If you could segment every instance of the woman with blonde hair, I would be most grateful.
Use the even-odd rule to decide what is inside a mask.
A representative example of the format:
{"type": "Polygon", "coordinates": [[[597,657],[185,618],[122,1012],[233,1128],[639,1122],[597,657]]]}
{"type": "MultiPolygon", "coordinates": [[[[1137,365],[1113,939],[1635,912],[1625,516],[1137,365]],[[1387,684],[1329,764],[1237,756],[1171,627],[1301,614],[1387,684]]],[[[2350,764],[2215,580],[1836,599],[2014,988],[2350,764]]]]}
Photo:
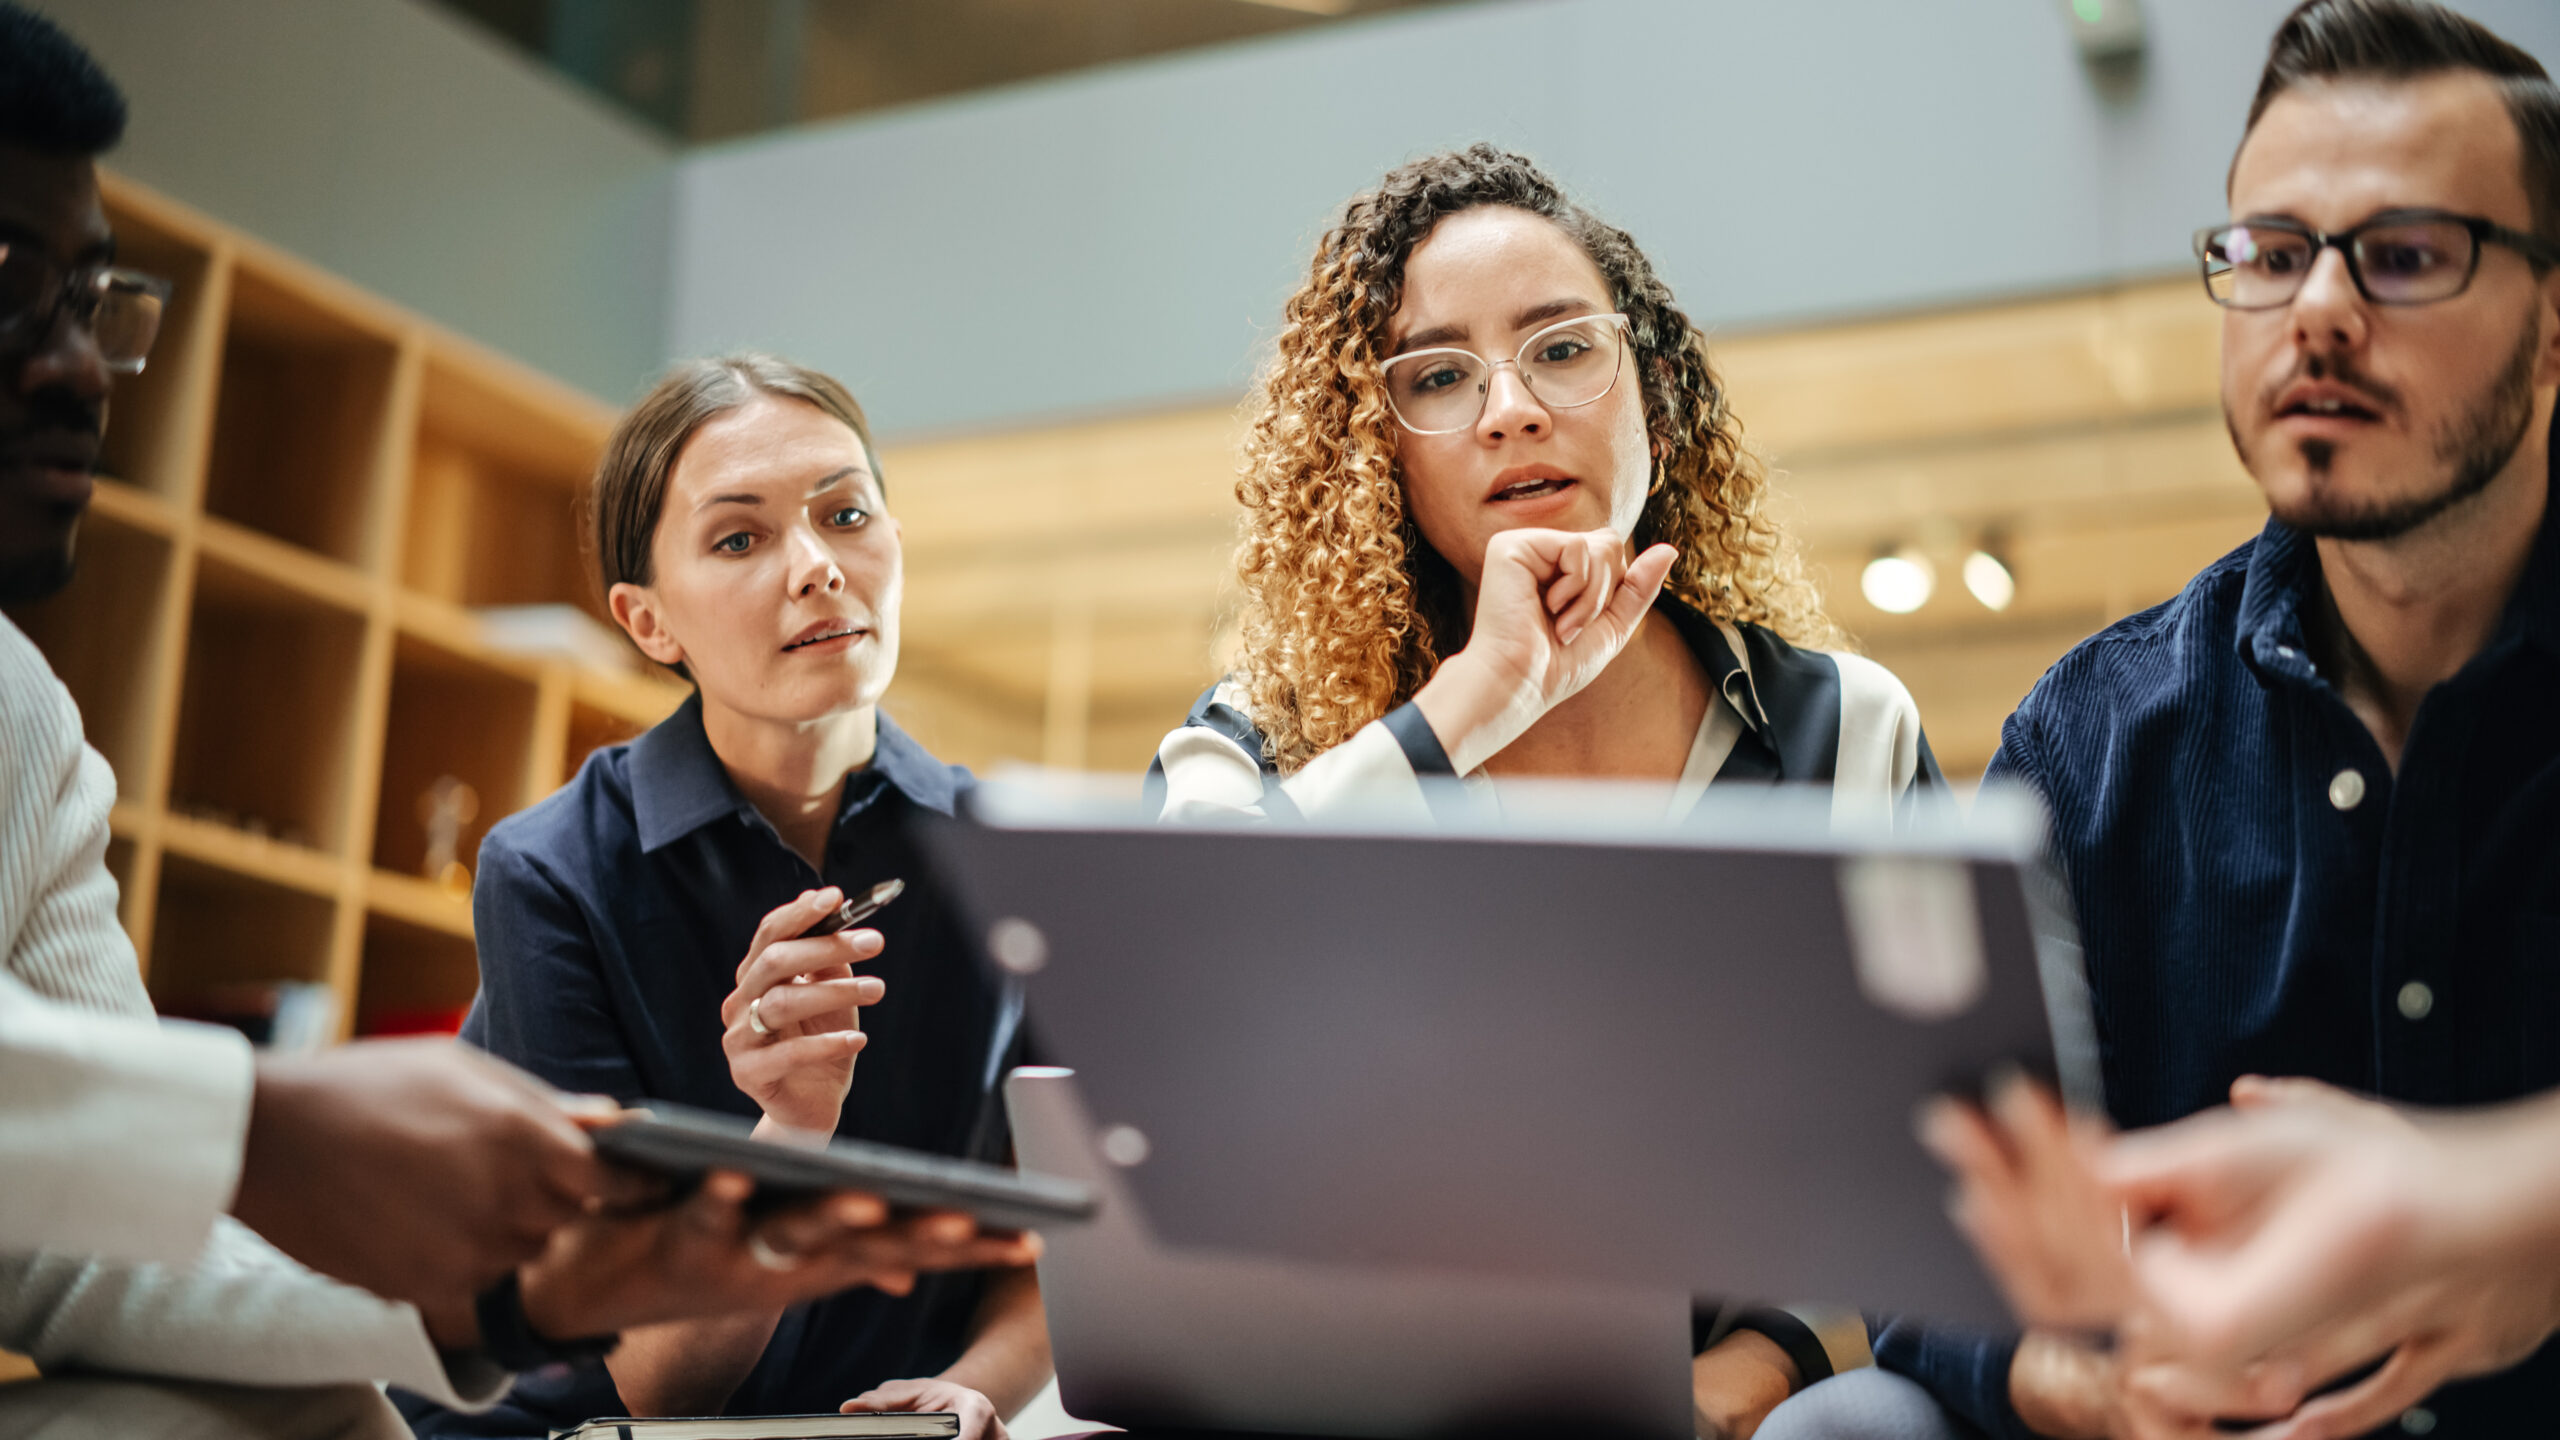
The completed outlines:
{"type": "MultiPolygon", "coordinates": [[[[1517,776],[1599,777],[1664,785],[1669,816],[1684,816],[1712,782],[1803,782],[1832,786],[1834,816],[1893,814],[1941,780],[1907,690],[1885,669],[1848,651],[1771,513],[1768,471],[1744,439],[1704,340],[1631,238],[1574,203],[1526,158],[1481,145],[1407,163],[1352,201],[1319,245],[1258,386],[1238,494],[1244,510],[1236,568],[1243,599],[1237,663],[1161,745],[1151,781],[1168,819],[1429,804],[1424,778],[1453,775],[1492,789],[1517,776]]],[[[1700,1316],[1696,1388],[1703,1433],[1746,1435],[1795,1388],[1869,1360],[1859,1317],[1729,1309],[1700,1316]]]]}

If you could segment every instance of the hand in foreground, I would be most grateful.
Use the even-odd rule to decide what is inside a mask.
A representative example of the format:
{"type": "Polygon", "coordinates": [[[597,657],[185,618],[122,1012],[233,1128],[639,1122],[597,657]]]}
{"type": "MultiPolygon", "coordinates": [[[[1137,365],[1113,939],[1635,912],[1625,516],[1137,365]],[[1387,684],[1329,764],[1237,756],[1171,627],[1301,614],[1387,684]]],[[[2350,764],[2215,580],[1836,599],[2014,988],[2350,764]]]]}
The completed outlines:
{"type": "Polygon", "coordinates": [[[261,1056],[234,1215],[276,1246],[312,1268],[389,1298],[412,1302],[445,1333],[477,1331],[469,1319],[476,1294],[543,1250],[556,1228],[582,1214],[602,1183],[602,1168],[586,1135],[564,1106],[576,1104],[524,1073],[450,1040],[420,1039],[359,1042],[309,1056],[261,1056]]]}
{"type": "Polygon", "coordinates": [[[2463,1115],[2406,1112],[2311,1081],[2247,1078],[2234,1084],[2232,1108],[2126,1138],[2107,1156],[2106,1175],[2146,1227],[2135,1247],[2141,1323],[2131,1333],[2144,1365],[2131,1381],[2173,1406],[2217,1413],[2290,1414],[2268,1440],[2354,1435],[2385,1424],[2446,1382],[2506,1369],[2527,1357],[2560,1326],[2560,1111],[2546,1101],[2463,1115]],[[2380,1369],[2330,1394],[2311,1393],[2377,1360],[2380,1369]]]}
{"type": "Polygon", "coordinates": [[[920,1272],[1030,1265],[1040,1252],[1036,1236],[980,1232],[969,1215],[932,1211],[893,1219],[883,1201],[866,1194],[841,1191],[753,1217],[743,1208],[754,1182],[735,1172],[715,1171],[681,1204],[638,1212],[602,1208],[560,1231],[540,1258],[521,1272],[526,1319],[540,1335],[563,1340],[681,1319],[777,1309],[866,1284],[899,1296],[911,1291],[920,1272]]]}
{"type": "MultiPolygon", "coordinates": [[[[2051,1098],[2029,1091],[2001,1096],[1990,1115],[1933,1112],[1929,1139],[1963,1182],[1959,1215],[2026,1319],[2117,1328],[2115,1434],[2202,1434],[2209,1417],[2268,1419],[2267,1437],[2347,1436],[2383,1424],[2444,1382],[2516,1364],[2560,1324],[2560,1114],[2546,1102],[2484,1115],[2419,1119],[2313,1082],[2247,1079],[2234,1085],[2234,1107],[2108,1142],[2071,1134],[2051,1098]],[[2134,1235],[2129,1261],[2103,1263],[2109,1201],[2126,1206],[2111,1228],[2134,1235]],[[2379,1370],[2329,1395],[2311,1392],[2378,1360],[2379,1370]]],[[[2012,1393],[2026,1407],[2038,1368],[2022,1345],[2012,1393]]],[[[2089,1375],[2090,1367],[2065,1364],[2043,1372],[2089,1375]]]]}
{"type": "Polygon", "coordinates": [[[2102,1120],[2069,1116],[2044,1087],[2013,1073],[1990,1084],[1984,1108],[1948,1098],[1933,1099],[1921,1112],[1921,1141],[1959,1181],[1950,1216],[1976,1249],[2016,1315],[2029,1326],[2112,1333],[2133,1307],[2134,1289],[2123,1204],[2099,1172],[2111,1132],[2102,1120]]]}
{"type": "Polygon", "coordinates": [[[959,1440],[1008,1440],[1008,1431],[990,1399],[981,1392],[955,1382],[937,1379],[905,1379],[886,1382],[840,1405],[842,1413],[868,1412],[953,1413],[960,1417],[959,1440]]]}
{"type": "Polygon", "coordinates": [[[723,1043],[735,1085],[762,1107],[767,1122],[792,1136],[823,1138],[834,1133],[865,1036],[859,1027],[858,1006],[878,1003],[886,993],[883,980],[852,976],[850,965],[878,957],[884,944],[877,930],[855,929],[812,939],[795,939],[843,901],[841,889],[831,886],[807,892],[764,916],[736,973],[736,987],[722,1003],[723,1043]]]}
{"type": "MultiPolygon", "coordinates": [[[[2031,1326],[2014,1353],[2009,1374],[2009,1398],[2030,1430],[2062,1440],[2207,1440],[2215,1412],[2170,1403],[2143,1383],[2132,1335],[2143,1329],[2123,1203],[2101,1172],[2110,1140],[2104,1122],[2068,1116],[2048,1092],[2021,1076],[1995,1081],[1983,1109],[1952,1100],[1934,1101],[1923,1112],[1922,1139],[1960,1181],[1950,1215],[1972,1242],[2017,1314],[2031,1326]],[[2112,1348],[2092,1334],[2118,1337],[2112,1348]]],[[[2235,1418],[2281,1416],[2284,1409],[2249,1412],[2237,1401],[2219,1413],[2235,1418]]]]}
{"type": "Polygon", "coordinates": [[[1415,698],[1460,774],[1468,773],[1592,681],[1629,642],[1656,600],[1679,552],[1661,544],[1633,557],[1613,531],[1604,528],[1586,532],[1524,529],[1499,532],[1488,542],[1470,639],[1460,653],[1447,659],[1415,698]]]}

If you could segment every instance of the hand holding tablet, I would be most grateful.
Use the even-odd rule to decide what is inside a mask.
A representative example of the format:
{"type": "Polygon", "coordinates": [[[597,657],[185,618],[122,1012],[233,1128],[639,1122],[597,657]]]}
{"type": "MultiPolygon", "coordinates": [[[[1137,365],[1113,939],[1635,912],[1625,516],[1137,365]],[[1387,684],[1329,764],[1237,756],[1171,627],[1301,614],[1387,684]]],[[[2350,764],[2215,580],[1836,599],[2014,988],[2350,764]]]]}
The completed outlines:
{"type": "Polygon", "coordinates": [[[737,1117],[677,1105],[653,1103],[621,1122],[595,1131],[596,1149],[607,1159],[632,1168],[686,1180],[719,1169],[745,1174],[764,1192],[797,1198],[825,1191],[854,1191],[878,1197],[898,1211],[939,1210],[962,1212],[989,1229],[1020,1230],[1090,1219],[1098,1205],[1088,1187],[1052,1177],[1022,1173],[992,1165],[842,1138],[813,1148],[755,1139],[751,1123],[737,1117]]]}

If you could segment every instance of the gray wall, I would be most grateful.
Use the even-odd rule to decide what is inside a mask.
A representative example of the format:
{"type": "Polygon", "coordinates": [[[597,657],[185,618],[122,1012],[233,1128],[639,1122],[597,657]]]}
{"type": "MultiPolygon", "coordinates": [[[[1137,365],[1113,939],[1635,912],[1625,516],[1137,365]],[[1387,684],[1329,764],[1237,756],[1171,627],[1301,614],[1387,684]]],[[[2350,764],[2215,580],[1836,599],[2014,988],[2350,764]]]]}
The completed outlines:
{"type": "Polygon", "coordinates": [[[666,331],[673,152],[644,131],[459,20],[415,0],[36,0],[99,56],[128,94],[134,113],[126,141],[108,162],[145,183],[602,397],[622,401],[658,365],[666,331]]]}
{"type": "MultiPolygon", "coordinates": [[[[760,344],[842,373],[892,435],[979,428],[1233,396],[1242,387],[1316,236],[1346,197],[1404,158],[1482,137],[1529,151],[1644,243],[1694,314],[1728,331],[2034,291],[2183,264],[2188,229],[2210,216],[2267,34],[2289,0],[2151,0],[2152,54],[2134,94],[2102,98],[2071,51],[2057,0],[1498,0],[1328,28],[1293,39],[1178,56],[677,156],[646,131],[424,0],[39,0],[97,52],[134,99],[134,125],[114,163],[143,181],[610,400],[626,399],[667,355],[760,344]]],[[[2548,0],[2463,0],[2463,7],[2549,60],[2560,61],[2560,5],[2548,0]]]]}
{"type": "MultiPolygon", "coordinates": [[[[1235,395],[1319,233],[1346,197],[1402,159],[1481,137],[1528,151],[1643,243],[1694,315],[1725,330],[1955,302],[2180,266],[2191,228],[2220,213],[2221,180],[2272,25],[2291,0],[2149,0],[2152,46],[2138,89],[2105,99],[2075,58],[2058,0],[1511,0],[1333,27],[1290,40],[1174,57],[697,153],[680,161],[668,348],[681,354],[754,343],[837,372],[854,386],[886,433],[913,435],[1235,395]]],[[[2547,0],[2467,0],[2463,7],[2535,53],[2560,62],[2560,5],[2547,0]]]]}

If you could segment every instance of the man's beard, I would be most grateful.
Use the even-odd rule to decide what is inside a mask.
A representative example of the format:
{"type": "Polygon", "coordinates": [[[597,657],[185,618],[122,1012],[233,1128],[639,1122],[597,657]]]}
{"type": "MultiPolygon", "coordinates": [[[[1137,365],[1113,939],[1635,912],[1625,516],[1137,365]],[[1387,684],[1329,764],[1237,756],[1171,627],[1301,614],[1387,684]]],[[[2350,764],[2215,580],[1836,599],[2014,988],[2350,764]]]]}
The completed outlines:
{"type": "MultiPolygon", "coordinates": [[[[2507,466],[2521,446],[2533,418],[2533,374],[2539,349],[2539,327],[2528,323],[2503,371],[2470,408],[2438,429],[2432,454],[2450,473],[2446,484],[2432,494],[2357,503],[2313,496],[2291,506],[2270,505],[2276,519],[2307,535],[2349,541],[2385,541],[2407,535],[2484,490],[2507,466]]],[[[2326,476],[2333,462],[2336,447],[2327,440],[2301,441],[2300,456],[2316,478],[2326,476]]],[[[2386,393],[2385,388],[2358,376],[2342,359],[2313,359],[2314,379],[2324,367],[2336,381],[2386,393]]],[[[2233,440],[2245,462],[2252,458],[2233,427],[2233,440]]]]}
{"type": "MultiPolygon", "coordinates": [[[[82,510],[50,505],[31,495],[10,494],[0,512],[0,532],[0,552],[0,604],[17,605],[44,599],[66,587],[73,577],[75,540],[84,516],[82,510]]],[[[84,398],[63,385],[49,385],[32,393],[0,399],[0,450],[14,466],[26,464],[26,447],[44,431],[69,431],[94,437],[103,433],[106,406],[102,398],[84,398]]],[[[23,472],[0,475],[0,485],[33,484],[23,472]]],[[[26,364],[24,355],[0,356],[0,367],[26,364]]]]}

